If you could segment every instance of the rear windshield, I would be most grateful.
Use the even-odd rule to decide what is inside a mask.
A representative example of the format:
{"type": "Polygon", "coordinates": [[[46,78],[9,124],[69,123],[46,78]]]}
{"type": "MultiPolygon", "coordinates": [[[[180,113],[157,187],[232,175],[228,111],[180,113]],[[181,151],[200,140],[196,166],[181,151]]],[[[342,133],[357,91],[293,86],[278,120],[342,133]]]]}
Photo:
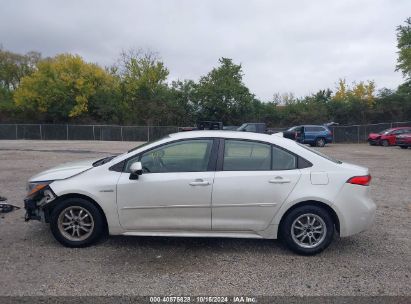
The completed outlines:
{"type": "Polygon", "coordinates": [[[320,156],[328,160],[338,164],[342,164],[342,162],[341,161],[327,155],[320,152],[305,145],[297,143],[300,146],[320,156]]]}

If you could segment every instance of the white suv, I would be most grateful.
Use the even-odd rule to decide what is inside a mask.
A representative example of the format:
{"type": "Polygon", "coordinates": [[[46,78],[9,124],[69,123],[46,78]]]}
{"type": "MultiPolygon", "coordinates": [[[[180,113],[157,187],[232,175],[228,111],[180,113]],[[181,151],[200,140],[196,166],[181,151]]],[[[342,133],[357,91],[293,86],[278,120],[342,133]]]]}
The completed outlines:
{"type": "Polygon", "coordinates": [[[371,178],[368,169],[335,160],[290,140],[276,136],[243,132],[219,131],[193,131],[173,134],[155,142],[149,143],[115,157],[66,164],[45,171],[31,178],[28,184],[29,193],[25,201],[26,219],[36,219],[49,223],[53,234],[58,241],[68,247],[81,247],[94,243],[105,231],[112,235],[161,236],[224,237],[281,239],[294,251],[303,254],[312,254],[320,252],[330,244],[336,231],[343,237],[358,233],[368,228],[373,221],[376,207],[370,196],[369,183],[371,178]]]}

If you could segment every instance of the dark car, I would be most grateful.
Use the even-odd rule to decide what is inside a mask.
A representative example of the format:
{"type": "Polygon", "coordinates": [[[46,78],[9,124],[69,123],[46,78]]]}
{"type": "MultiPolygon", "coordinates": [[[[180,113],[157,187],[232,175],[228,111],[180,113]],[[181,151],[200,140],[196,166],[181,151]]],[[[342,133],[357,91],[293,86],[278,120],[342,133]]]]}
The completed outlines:
{"type": "Polygon", "coordinates": [[[265,123],[243,123],[238,129],[237,127],[237,131],[249,132],[260,133],[267,133],[267,127],[265,123]]]}
{"type": "Polygon", "coordinates": [[[396,144],[396,136],[406,133],[411,133],[411,127],[398,127],[396,128],[392,128],[384,130],[378,133],[370,133],[368,137],[368,141],[370,145],[374,145],[391,146],[396,144]]]}
{"type": "Polygon", "coordinates": [[[411,131],[410,133],[406,133],[402,134],[396,136],[396,145],[401,147],[402,149],[406,149],[409,147],[411,147],[411,131]]]}
{"type": "Polygon", "coordinates": [[[325,126],[317,125],[303,125],[301,126],[295,126],[283,132],[283,137],[295,140],[301,143],[306,144],[310,144],[311,146],[324,147],[326,143],[331,143],[333,140],[333,135],[331,131],[325,126]]]}
{"type": "Polygon", "coordinates": [[[196,125],[198,126],[194,127],[181,127],[179,128],[179,132],[189,131],[200,130],[222,130],[223,128],[223,123],[218,121],[198,121],[196,125]]]}

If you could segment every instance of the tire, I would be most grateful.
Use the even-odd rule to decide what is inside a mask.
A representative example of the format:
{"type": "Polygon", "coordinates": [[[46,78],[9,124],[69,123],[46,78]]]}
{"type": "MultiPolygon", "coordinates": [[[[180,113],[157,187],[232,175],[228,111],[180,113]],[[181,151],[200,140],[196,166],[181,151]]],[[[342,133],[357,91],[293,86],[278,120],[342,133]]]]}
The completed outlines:
{"type": "Polygon", "coordinates": [[[330,214],[323,208],[312,205],[305,205],[294,209],[285,216],[281,223],[279,237],[284,242],[287,247],[296,253],[303,255],[313,255],[319,253],[329,246],[333,238],[335,229],[334,227],[334,223],[330,214]],[[309,217],[312,226],[317,227],[322,226],[316,230],[301,229],[305,226],[309,226],[306,221],[309,217]],[[297,232],[301,230],[301,233],[306,233],[306,237],[303,236],[299,237],[300,233],[297,232]],[[313,241],[313,237],[317,236],[317,244],[313,241]],[[312,221],[314,218],[314,226],[312,221]],[[313,243],[310,245],[310,240],[313,243]]]}
{"type": "Polygon", "coordinates": [[[389,146],[389,144],[388,140],[382,140],[381,143],[382,146],[387,147],[389,146]]]}
{"type": "Polygon", "coordinates": [[[317,147],[324,147],[326,143],[326,140],[323,138],[317,138],[315,144],[317,147]]]}
{"type": "Polygon", "coordinates": [[[401,149],[407,149],[409,147],[407,146],[400,146],[401,149]]]}
{"type": "Polygon", "coordinates": [[[94,204],[87,200],[82,198],[68,198],[58,203],[56,207],[52,210],[50,224],[51,231],[56,240],[60,242],[64,246],[73,248],[80,247],[86,247],[96,242],[102,235],[104,231],[104,219],[99,209],[94,204]]]}

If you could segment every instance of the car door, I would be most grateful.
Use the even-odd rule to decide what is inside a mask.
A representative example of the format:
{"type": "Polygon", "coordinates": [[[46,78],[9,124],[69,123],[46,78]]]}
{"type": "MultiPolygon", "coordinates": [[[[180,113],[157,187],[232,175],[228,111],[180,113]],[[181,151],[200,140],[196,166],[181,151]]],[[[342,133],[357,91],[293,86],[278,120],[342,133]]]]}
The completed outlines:
{"type": "Polygon", "coordinates": [[[215,174],[212,201],[212,229],[227,231],[260,231],[267,228],[275,214],[297,183],[300,177],[300,171],[297,167],[297,157],[291,153],[278,147],[265,143],[231,139],[226,139],[219,156],[220,167],[215,174]]]}
{"type": "Polygon", "coordinates": [[[131,159],[126,163],[125,168],[119,179],[117,186],[117,200],[120,223],[126,230],[148,230],[152,231],[187,230],[211,230],[211,197],[215,171],[214,170],[216,155],[213,159],[214,139],[192,139],[169,143],[145,152],[131,159]],[[136,180],[130,179],[129,168],[135,161],[140,161],[143,168],[143,174],[136,180]]]}
{"type": "Polygon", "coordinates": [[[304,143],[311,143],[315,142],[317,134],[315,131],[314,127],[311,127],[307,126],[309,127],[304,127],[304,143]]]}
{"type": "Polygon", "coordinates": [[[391,145],[395,145],[396,140],[396,136],[401,134],[403,133],[403,129],[398,129],[400,130],[395,130],[390,133],[388,137],[389,144],[391,145]]]}

